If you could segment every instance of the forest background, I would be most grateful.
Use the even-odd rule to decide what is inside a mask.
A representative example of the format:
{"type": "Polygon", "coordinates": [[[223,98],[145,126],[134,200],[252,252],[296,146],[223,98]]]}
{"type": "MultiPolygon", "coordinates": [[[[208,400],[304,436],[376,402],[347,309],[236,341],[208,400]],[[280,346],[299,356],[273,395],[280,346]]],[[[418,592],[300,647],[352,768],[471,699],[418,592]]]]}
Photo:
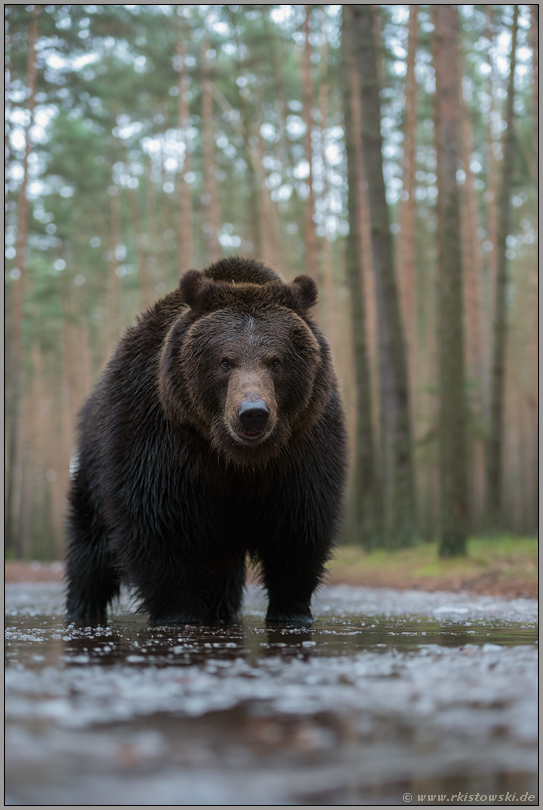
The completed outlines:
{"type": "Polygon", "coordinates": [[[465,553],[466,538],[480,533],[534,535],[537,528],[537,231],[538,5],[394,5],[370,6],[292,5],[9,5],[5,6],[6,45],[6,544],[8,556],[24,559],[63,559],[68,476],[76,463],[76,416],[122,333],[140,311],[175,287],[182,272],[228,255],[252,255],[278,269],[287,281],[306,271],[319,282],[320,301],[315,313],[331,343],[348,416],[353,465],[342,540],[371,548],[399,548],[438,538],[443,557],[465,553]]]}

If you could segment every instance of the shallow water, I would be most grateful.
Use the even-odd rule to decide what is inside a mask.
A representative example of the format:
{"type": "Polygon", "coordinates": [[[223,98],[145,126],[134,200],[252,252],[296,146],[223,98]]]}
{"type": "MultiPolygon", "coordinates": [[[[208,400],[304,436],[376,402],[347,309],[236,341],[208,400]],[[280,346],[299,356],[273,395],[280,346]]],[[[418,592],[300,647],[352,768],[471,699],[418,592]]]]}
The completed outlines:
{"type": "Polygon", "coordinates": [[[264,600],[256,587],[248,590],[242,623],[231,627],[150,628],[125,595],[115,607],[107,624],[84,629],[65,623],[62,614],[62,587],[55,584],[19,584],[6,587],[6,779],[8,804],[429,804],[428,796],[442,796],[442,803],[480,803],[469,795],[503,795],[505,804],[537,804],[537,611],[535,601],[390,591],[342,586],[323,588],[315,600],[313,628],[267,629],[264,623],[264,600]]]}

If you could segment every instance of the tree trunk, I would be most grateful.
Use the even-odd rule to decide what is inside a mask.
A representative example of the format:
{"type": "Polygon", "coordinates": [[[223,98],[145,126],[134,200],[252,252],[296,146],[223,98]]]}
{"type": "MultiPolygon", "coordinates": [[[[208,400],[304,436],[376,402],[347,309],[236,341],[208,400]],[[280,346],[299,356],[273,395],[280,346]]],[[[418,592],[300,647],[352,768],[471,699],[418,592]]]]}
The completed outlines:
{"type": "Polygon", "coordinates": [[[490,100],[490,108],[488,112],[487,139],[487,189],[485,194],[487,213],[487,238],[491,247],[487,254],[488,269],[489,299],[492,303],[489,312],[485,318],[484,339],[484,404],[485,416],[488,417],[489,409],[488,395],[490,388],[490,381],[489,372],[491,364],[491,335],[493,316],[492,308],[495,296],[497,270],[498,174],[498,166],[497,143],[494,120],[497,109],[495,94],[495,88],[497,81],[495,63],[493,51],[495,32],[493,10],[492,6],[486,4],[487,24],[487,37],[490,43],[488,54],[488,59],[491,69],[488,79],[487,90],[490,100]]]}
{"type": "Polygon", "coordinates": [[[530,42],[532,50],[533,67],[532,74],[532,101],[534,132],[534,150],[537,164],[538,148],[538,16],[539,4],[530,4],[531,15],[530,38],[530,42]]]}
{"type": "MultiPolygon", "coordinates": [[[[461,226],[464,285],[465,337],[465,360],[471,392],[468,410],[479,423],[483,420],[484,380],[483,331],[484,327],[483,306],[483,274],[481,242],[478,233],[480,227],[479,206],[473,173],[470,166],[473,152],[473,129],[469,107],[461,92],[461,124],[462,162],[465,174],[465,181],[461,190],[461,226]]],[[[473,529],[473,518],[475,514],[480,515],[483,508],[484,498],[484,443],[481,436],[474,432],[468,436],[469,502],[468,511],[472,519],[471,528],[473,529]]]]}
{"type": "MultiPolygon", "coordinates": [[[[353,130],[357,209],[357,247],[365,307],[366,334],[371,394],[372,423],[377,441],[380,436],[380,399],[378,387],[379,373],[377,309],[375,276],[372,247],[372,239],[367,185],[363,151],[362,120],[359,77],[356,65],[349,72],[350,109],[353,130]]],[[[352,58],[357,61],[353,51],[352,58]]]]}
{"type": "Polygon", "coordinates": [[[386,76],[383,55],[383,48],[381,7],[378,3],[371,6],[373,13],[373,33],[376,56],[376,60],[377,80],[379,88],[384,88],[386,85],[386,76]]]}
{"type": "MultiPolygon", "coordinates": [[[[258,220],[258,229],[260,253],[259,254],[260,259],[267,265],[271,267],[276,267],[276,262],[275,247],[276,243],[274,231],[272,223],[272,209],[273,203],[268,190],[264,183],[259,183],[259,197],[257,210],[259,215],[258,220]]],[[[263,167],[264,148],[260,131],[260,121],[256,121],[254,128],[254,132],[252,137],[258,157],[259,162],[263,167]]]]}
{"type": "Polygon", "coordinates": [[[374,441],[371,416],[371,390],[367,352],[365,316],[365,304],[360,263],[359,236],[360,221],[358,192],[359,184],[357,169],[354,123],[352,111],[350,88],[352,84],[349,76],[357,70],[354,48],[353,25],[353,6],[343,5],[342,42],[343,52],[345,137],[347,156],[349,233],[347,241],[346,272],[350,293],[356,397],[356,427],[352,497],[353,534],[355,542],[369,549],[381,544],[381,499],[375,461],[374,441]]]}
{"type": "Polygon", "coordinates": [[[21,477],[17,539],[17,559],[28,559],[31,550],[30,537],[30,530],[33,500],[35,491],[34,482],[34,460],[32,456],[32,447],[31,442],[32,438],[31,429],[33,404],[30,391],[26,391],[22,399],[21,411],[22,417],[22,438],[20,452],[20,463],[21,477]]]}
{"type": "Polygon", "coordinates": [[[27,73],[28,97],[26,108],[28,116],[25,138],[26,143],[23,161],[23,174],[19,196],[17,219],[16,253],[19,276],[15,281],[12,303],[12,330],[10,350],[11,359],[8,418],[7,475],[5,538],[6,547],[14,550],[19,557],[18,550],[14,548],[15,512],[14,504],[18,456],[21,385],[22,331],[28,224],[28,201],[27,194],[29,157],[31,150],[30,130],[32,125],[37,83],[36,43],[38,35],[38,18],[40,6],[34,5],[33,14],[29,25],[27,73]]]}
{"type": "Polygon", "coordinates": [[[146,190],[146,215],[147,249],[146,265],[147,269],[146,278],[148,300],[152,303],[156,298],[156,291],[158,260],[159,249],[158,242],[158,216],[157,193],[155,163],[155,158],[149,155],[146,190]]]}
{"type": "MultiPolygon", "coordinates": [[[[162,147],[157,154],[157,186],[158,192],[156,206],[156,234],[157,254],[156,277],[155,292],[162,296],[168,289],[169,279],[169,258],[166,250],[164,232],[167,228],[168,216],[169,195],[163,191],[164,185],[167,179],[165,167],[165,162],[167,155],[167,150],[165,140],[162,140],[162,147]]],[[[165,108],[162,114],[165,120],[167,117],[167,112],[165,108]]]]}
{"type": "Polygon", "coordinates": [[[91,350],[89,328],[86,314],[81,306],[77,328],[77,345],[79,349],[80,374],[78,411],[91,393],[93,384],[93,380],[91,350]]]}
{"type": "Polygon", "coordinates": [[[108,336],[109,342],[108,359],[121,334],[123,324],[121,279],[118,273],[119,263],[117,257],[117,249],[122,240],[121,231],[120,200],[119,189],[113,185],[117,193],[110,195],[110,218],[111,222],[110,239],[110,255],[108,289],[108,322],[109,332],[108,336]]]}
{"type": "Polygon", "coordinates": [[[313,84],[311,74],[311,45],[309,39],[310,29],[309,25],[311,5],[305,5],[304,33],[305,37],[302,72],[303,113],[306,126],[305,145],[306,158],[309,165],[309,173],[306,181],[309,191],[304,210],[304,239],[306,250],[306,272],[313,277],[315,281],[319,282],[318,261],[318,253],[317,238],[314,219],[315,209],[315,200],[313,182],[313,149],[312,142],[313,122],[312,118],[313,96],[313,84]]]}
{"type": "Polygon", "coordinates": [[[353,5],[352,9],[357,48],[358,71],[360,76],[363,150],[368,192],[378,317],[381,403],[381,433],[385,537],[388,547],[401,547],[412,544],[417,538],[409,398],[405,346],[394,269],[393,247],[383,173],[381,122],[376,46],[374,36],[374,11],[371,5],[353,5]]]}
{"type": "Polygon", "coordinates": [[[204,192],[204,202],[206,213],[206,221],[204,227],[204,233],[208,246],[208,256],[211,263],[215,262],[220,258],[221,252],[218,236],[220,228],[220,213],[216,178],[214,172],[214,143],[213,120],[213,101],[208,60],[206,54],[210,44],[203,40],[202,47],[202,130],[203,152],[204,192]]]}
{"type": "MultiPolygon", "coordinates": [[[[55,513],[53,519],[56,530],[55,537],[58,542],[67,508],[66,497],[69,487],[70,461],[76,446],[75,438],[78,407],[80,400],[80,354],[77,339],[76,317],[73,305],[73,286],[70,282],[70,278],[65,274],[62,280],[62,360],[60,394],[60,430],[58,446],[55,450],[56,459],[54,485],[54,497],[55,513]]],[[[108,320],[112,316],[108,312],[108,320]]],[[[111,341],[111,331],[108,336],[111,341]]]]}
{"type": "Polygon", "coordinates": [[[474,183],[474,177],[470,167],[473,150],[473,131],[469,108],[465,100],[461,98],[462,161],[465,174],[465,181],[462,187],[462,215],[461,219],[465,310],[467,328],[466,333],[466,356],[469,379],[481,382],[483,370],[482,345],[482,263],[481,247],[478,232],[480,225],[478,201],[474,183]]]}
{"type": "Polygon", "coordinates": [[[436,6],[433,9],[435,32],[434,41],[434,63],[436,79],[435,132],[438,160],[437,166],[438,186],[438,236],[439,308],[438,327],[439,353],[439,401],[440,407],[439,430],[441,506],[441,537],[439,553],[442,558],[466,554],[467,524],[467,458],[463,318],[461,238],[459,194],[456,177],[459,164],[460,94],[458,39],[456,7],[451,5],[436,6]]]}
{"type": "MultiPolygon", "coordinates": [[[[532,97],[534,128],[534,150],[536,158],[536,166],[538,162],[538,16],[539,4],[530,5],[531,13],[530,39],[533,55],[533,72],[532,97]]],[[[539,258],[537,250],[535,254],[533,307],[533,330],[532,334],[533,358],[533,396],[536,437],[538,428],[538,378],[539,374],[538,353],[539,336],[538,321],[538,280],[539,258]]]]}
{"type": "Polygon", "coordinates": [[[143,230],[139,208],[137,192],[133,189],[129,188],[127,192],[131,223],[136,250],[138,269],[140,300],[140,309],[143,313],[150,305],[148,270],[146,262],[146,235],[143,230]]]}
{"type": "MultiPolygon", "coordinates": [[[[250,245],[247,249],[251,255],[267,263],[265,258],[269,253],[270,228],[268,223],[264,223],[264,190],[261,186],[259,176],[254,166],[254,160],[250,159],[247,166],[247,176],[246,180],[248,192],[246,199],[245,226],[245,236],[250,245]]],[[[260,134],[260,122],[254,122],[254,107],[249,102],[250,90],[237,86],[235,107],[239,113],[238,126],[234,125],[245,140],[255,135],[258,143],[258,161],[262,161],[263,149],[260,134]]],[[[234,41],[238,52],[234,64],[236,76],[241,79],[246,77],[245,61],[250,58],[250,52],[243,47],[239,34],[241,30],[241,7],[226,6],[226,12],[234,33],[234,41]]],[[[278,50],[274,49],[276,67],[276,83],[279,99],[284,98],[284,87],[281,80],[278,50]]],[[[282,143],[279,147],[280,151],[284,151],[283,145],[287,140],[285,108],[286,110],[286,98],[283,103],[278,101],[280,113],[285,124],[281,129],[282,135],[282,143]]],[[[216,87],[213,85],[214,98],[218,100],[216,87]]],[[[247,142],[247,150],[251,157],[251,149],[247,142]]],[[[223,102],[218,101],[219,105],[225,110],[223,102]]]]}
{"type": "MultiPolygon", "coordinates": [[[[274,249],[274,255],[277,263],[275,268],[286,278],[290,278],[291,274],[288,259],[282,250],[281,229],[281,224],[277,208],[270,196],[265,183],[265,172],[262,162],[262,156],[258,148],[252,141],[250,130],[246,130],[243,124],[233,117],[232,122],[238,134],[244,139],[250,161],[257,177],[260,193],[262,210],[268,211],[270,218],[266,226],[271,232],[275,242],[274,249]]],[[[211,83],[211,91],[219,106],[226,112],[232,115],[233,109],[225,97],[215,85],[211,83]]]]}
{"type": "Polygon", "coordinates": [[[489,401],[490,405],[490,420],[488,432],[486,452],[486,515],[488,528],[495,531],[500,526],[503,471],[504,393],[504,371],[507,323],[506,302],[507,275],[506,238],[510,232],[511,194],[514,164],[514,147],[515,143],[513,114],[514,96],[514,76],[516,61],[516,51],[518,16],[518,5],[514,5],[510,67],[506,107],[506,121],[507,127],[504,134],[502,182],[499,203],[499,214],[497,248],[497,272],[494,313],[492,363],[489,401]]]}
{"type": "MultiPolygon", "coordinates": [[[[322,239],[322,279],[324,287],[324,309],[322,322],[326,324],[326,332],[335,354],[337,351],[337,329],[335,305],[335,295],[333,269],[333,249],[329,234],[325,232],[322,239]]],[[[320,156],[322,163],[322,196],[321,201],[326,219],[328,212],[328,207],[327,203],[329,191],[328,175],[329,167],[326,151],[325,132],[329,123],[328,107],[329,97],[329,81],[327,65],[328,51],[328,42],[326,41],[321,49],[320,62],[325,66],[318,93],[320,118],[320,156]]]]}
{"type": "Polygon", "coordinates": [[[178,94],[179,100],[178,118],[181,141],[184,148],[183,165],[179,173],[178,178],[179,222],[177,246],[179,277],[187,270],[193,268],[192,213],[192,204],[191,189],[185,178],[190,169],[190,142],[188,133],[190,112],[189,107],[189,77],[186,65],[186,48],[182,36],[182,29],[180,28],[177,41],[178,94]]]}
{"type": "Polygon", "coordinates": [[[418,39],[417,18],[417,5],[409,5],[410,12],[408,28],[407,69],[405,88],[405,113],[404,146],[402,169],[402,177],[403,185],[399,216],[400,232],[398,242],[397,258],[398,280],[402,305],[402,316],[407,342],[411,401],[415,409],[416,357],[417,353],[416,292],[417,284],[415,264],[416,201],[415,197],[416,149],[416,127],[417,121],[415,63],[418,39]]]}
{"type": "MultiPolygon", "coordinates": [[[[32,343],[31,355],[32,365],[32,386],[31,390],[32,404],[31,446],[32,450],[33,485],[30,508],[32,512],[38,518],[41,533],[48,536],[50,557],[54,557],[54,548],[51,541],[54,536],[49,506],[49,485],[46,477],[50,467],[49,446],[53,432],[51,422],[51,405],[46,391],[42,352],[36,336],[32,343]]],[[[31,542],[29,551],[33,554],[34,542],[31,542]]],[[[36,521],[32,520],[31,529],[35,526],[36,521]]]]}

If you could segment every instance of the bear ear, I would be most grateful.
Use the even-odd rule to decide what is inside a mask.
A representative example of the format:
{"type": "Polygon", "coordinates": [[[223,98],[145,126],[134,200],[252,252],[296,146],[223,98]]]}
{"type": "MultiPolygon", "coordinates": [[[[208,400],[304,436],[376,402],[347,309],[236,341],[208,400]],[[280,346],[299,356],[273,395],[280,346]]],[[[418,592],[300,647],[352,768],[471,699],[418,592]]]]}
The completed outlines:
{"type": "Polygon", "coordinates": [[[291,291],[294,301],[295,308],[304,311],[316,304],[318,297],[318,290],[316,282],[309,276],[304,274],[296,277],[292,283],[288,285],[291,291]]]}
{"type": "Polygon", "coordinates": [[[185,272],[185,273],[180,280],[179,285],[182,297],[182,301],[190,307],[195,308],[206,280],[202,273],[197,270],[192,269],[185,272]]]}

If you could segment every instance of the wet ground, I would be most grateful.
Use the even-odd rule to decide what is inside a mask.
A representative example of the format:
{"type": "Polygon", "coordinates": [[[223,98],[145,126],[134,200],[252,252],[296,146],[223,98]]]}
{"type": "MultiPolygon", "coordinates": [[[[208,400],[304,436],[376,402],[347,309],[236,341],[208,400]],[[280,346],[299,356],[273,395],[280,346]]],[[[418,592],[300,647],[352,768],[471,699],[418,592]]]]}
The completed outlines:
{"type": "Polygon", "coordinates": [[[62,619],[63,588],[56,583],[6,585],[6,805],[311,805],[502,804],[537,805],[537,609],[535,601],[335,586],[324,588],[314,600],[315,625],[310,629],[266,629],[264,597],[256,587],[248,589],[242,624],[231,628],[150,628],[127,596],[114,609],[106,626],[78,629],[62,619]]]}

